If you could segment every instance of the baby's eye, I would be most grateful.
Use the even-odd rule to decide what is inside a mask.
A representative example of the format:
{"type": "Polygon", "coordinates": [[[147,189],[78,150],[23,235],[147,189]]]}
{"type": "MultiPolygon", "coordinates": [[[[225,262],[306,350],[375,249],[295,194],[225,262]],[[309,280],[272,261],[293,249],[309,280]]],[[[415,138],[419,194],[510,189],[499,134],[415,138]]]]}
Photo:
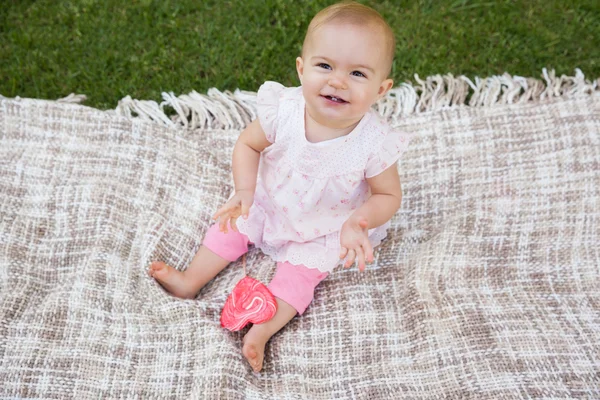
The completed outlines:
{"type": "Polygon", "coordinates": [[[318,64],[317,65],[317,66],[325,69],[331,69],[330,65],[326,63],[320,63],[318,64]]]}
{"type": "Polygon", "coordinates": [[[359,77],[365,77],[366,79],[366,75],[359,71],[353,71],[351,74],[351,75],[359,77]]]}

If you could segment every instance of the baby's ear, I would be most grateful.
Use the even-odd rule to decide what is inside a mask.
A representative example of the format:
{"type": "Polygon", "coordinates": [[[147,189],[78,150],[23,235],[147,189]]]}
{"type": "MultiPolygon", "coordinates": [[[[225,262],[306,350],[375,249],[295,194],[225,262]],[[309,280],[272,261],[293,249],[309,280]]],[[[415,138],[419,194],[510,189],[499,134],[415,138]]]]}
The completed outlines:
{"type": "Polygon", "coordinates": [[[393,86],[393,80],[391,79],[385,79],[381,84],[378,93],[378,97],[379,99],[383,97],[393,86]]]}
{"type": "Polygon", "coordinates": [[[303,61],[302,57],[297,57],[296,60],[296,67],[299,79],[302,84],[303,68],[304,68],[303,61]]]}

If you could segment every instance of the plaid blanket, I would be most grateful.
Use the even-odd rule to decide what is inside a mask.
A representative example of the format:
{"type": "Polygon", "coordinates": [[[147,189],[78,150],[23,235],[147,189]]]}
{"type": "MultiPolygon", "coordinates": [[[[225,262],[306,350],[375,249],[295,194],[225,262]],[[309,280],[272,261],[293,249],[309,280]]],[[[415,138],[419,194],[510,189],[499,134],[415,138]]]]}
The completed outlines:
{"type": "MultiPolygon", "coordinates": [[[[543,90],[515,91],[501,83],[490,104],[492,81],[461,81],[466,93],[448,92],[449,77],[424,81],[408,112],[398,105],[407,101],[399,90],[378,106],[396,127],[412,132],[415,137],[399,166],[404,192],[403,205],[368,271],[337,270],[317,288],[314,302],[302,317],[297,317],[267,344],[264,371],[254,375],[240,352],[243,332],[233,333],[220,328],[219,315],[228,294],[243,274],[240,262],[233,263],[191,301],[169,296],[146,272],[149,262],[159,259],[184,270],[202,241],[212,213],[231,193],[230,154],[241,127],[253,117],[252,93],[237,93],[236,101],[204,96],[203,116],[180,103],[173,118],[148,118],[143,103],[124,102],[117,111],[101,111],[76,104],[28,99],[0,99],[0,398],[30,398],[385,399],[396,398],[600,398],[600,94],[596,83],[587,82],[587,90],[542,84],[543,90]],[[208,106],[218,101],[238,113],[216,123],[219,111],[208,106]]],[[[248,254],[248,274],[267,283],[274,271],[274,262],[255,249],[248,254]]]]}

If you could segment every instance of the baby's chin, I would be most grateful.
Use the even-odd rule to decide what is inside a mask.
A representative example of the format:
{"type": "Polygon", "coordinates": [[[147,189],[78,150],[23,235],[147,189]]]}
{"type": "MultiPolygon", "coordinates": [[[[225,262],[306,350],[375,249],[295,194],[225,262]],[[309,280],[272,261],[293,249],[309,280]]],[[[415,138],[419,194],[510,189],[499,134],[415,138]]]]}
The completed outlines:
{"type": "Polygon", "coordinates": [[[322,126],[330,129],[334,129],[338,130],[342,129],[353,128],[361,121],[364,116],[364,114],[356,116],[346,116],[334,115],[323,113],[324,114],[319,114],[317,118],[312,118],[318,123],[322,126]]]}

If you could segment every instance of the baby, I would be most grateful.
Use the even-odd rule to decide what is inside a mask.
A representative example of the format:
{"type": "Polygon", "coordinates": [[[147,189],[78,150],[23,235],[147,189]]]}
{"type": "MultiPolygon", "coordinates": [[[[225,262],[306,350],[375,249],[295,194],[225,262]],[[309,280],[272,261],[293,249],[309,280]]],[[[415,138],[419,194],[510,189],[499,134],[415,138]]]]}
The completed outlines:
{"type": "Polygon", "coordinates": [[[242,353],[254,371],[261,371],[266,342],[297,314],[301,315],[312,301],[315,287],[343,260],[346,269],[356,262],[361,272],[373,259],[373,248],[385,237],[389,221],[401,205],[401,186],[396,163],[408,142],[407,135],[391,129],[370,107],[391,89],[394,82],[389,78],[395,47],[393,31],[374,9],[352,2],[343,2],[326,8],[318,13],[310,23],[296,67],[302,87],[286,88],[276,82],[265,82],[257,92],[257,118],[242,131],[234,147],[232,163],[235,193],[213,216],[219,220],[208,230],[201,247],[186,270],[179,271],[161,262],[153,262],[148,273],[173,295],[193,299],[200,289],[228,265],[247,252],[249,243],[259,248],[277,262],[276,272],[268,287],[277,300],[278,309],[272,320],[252,326],[244,337],[242,353]]]}

